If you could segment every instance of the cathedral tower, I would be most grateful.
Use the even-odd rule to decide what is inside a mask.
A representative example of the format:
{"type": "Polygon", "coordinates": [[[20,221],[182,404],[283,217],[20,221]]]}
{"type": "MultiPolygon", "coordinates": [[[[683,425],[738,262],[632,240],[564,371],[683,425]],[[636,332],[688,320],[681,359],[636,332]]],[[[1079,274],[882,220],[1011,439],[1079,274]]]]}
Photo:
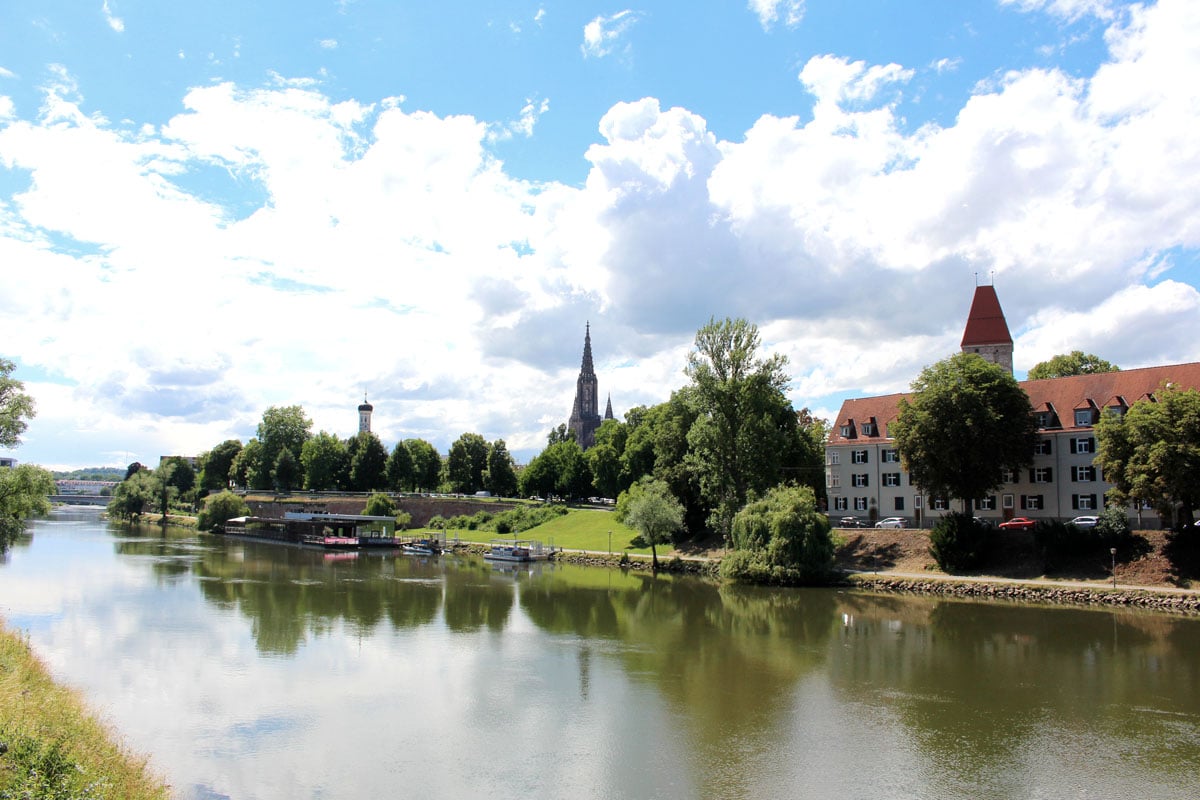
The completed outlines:
{"type": "Polygon", "coordinates": [[[572,412],[568,422],[568,429],[573,432],[580,447],[586,449],[592,446],[595,440],[595,432],[601,422],[598,405],[598,383],[594,370],[590,336],[590,322],[585,330],[585,341],[581,369],[577,382],[577,389],[572,412]]]}

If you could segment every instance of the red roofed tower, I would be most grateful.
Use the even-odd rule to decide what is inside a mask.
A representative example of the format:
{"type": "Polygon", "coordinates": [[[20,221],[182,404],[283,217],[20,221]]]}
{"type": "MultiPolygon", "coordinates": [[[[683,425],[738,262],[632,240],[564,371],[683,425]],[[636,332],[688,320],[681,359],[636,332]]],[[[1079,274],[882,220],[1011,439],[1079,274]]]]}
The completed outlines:
{"type": "Polygon", "coordinates": [[[961,343],[962,352],[978,354],[989,362],[997,364],[1011,373],[1013,372],[1013,341],[997,296],[994,287],[995,286],[977,286],[961,343]]]}

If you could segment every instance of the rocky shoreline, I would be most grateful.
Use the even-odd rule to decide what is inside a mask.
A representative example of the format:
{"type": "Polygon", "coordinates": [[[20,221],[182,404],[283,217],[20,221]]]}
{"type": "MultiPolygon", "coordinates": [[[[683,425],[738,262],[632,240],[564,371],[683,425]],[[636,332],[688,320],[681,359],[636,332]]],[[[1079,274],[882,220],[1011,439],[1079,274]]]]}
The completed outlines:
{"type": "Polygon", "coordinates": [[[844,585],[879,592],[933,595],[977,599],[994,599],[1027,602],[1151,609],[1161,611],[1200,613],[1200,595],[1129,588],[1116,588],[1039,585],[1019,583],[978,581],[959,581],[952,579],[918,579],[871,575],[856,574],[847,576],[844,585]]]}

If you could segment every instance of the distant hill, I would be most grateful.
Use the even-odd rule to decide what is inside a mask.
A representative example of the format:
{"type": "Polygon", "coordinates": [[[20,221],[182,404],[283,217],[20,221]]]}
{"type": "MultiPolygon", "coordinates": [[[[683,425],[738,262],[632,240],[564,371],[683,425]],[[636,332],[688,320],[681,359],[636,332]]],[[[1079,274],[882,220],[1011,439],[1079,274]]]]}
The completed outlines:
{"type": "Polygon", "coordinates": [[[124,479],[126,468],[110,467],[96,467],[79,469],[68,471],[52,471],[53,477],[57,480],[119,481],[124,479]]]}

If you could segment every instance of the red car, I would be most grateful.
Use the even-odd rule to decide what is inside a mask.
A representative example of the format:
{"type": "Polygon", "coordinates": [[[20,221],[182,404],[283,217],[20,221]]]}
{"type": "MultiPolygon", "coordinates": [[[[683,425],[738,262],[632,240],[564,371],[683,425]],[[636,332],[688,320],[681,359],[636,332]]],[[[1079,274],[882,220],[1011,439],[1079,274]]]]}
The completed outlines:
{"type": "Polygon", "coordinates": [[[1028,530],[1033,529],[1036,525],[1036,521],[1025,517],[1017,517],[1001,523],[997,526],[1001,529],[1016,530],[1028,530]]]}

